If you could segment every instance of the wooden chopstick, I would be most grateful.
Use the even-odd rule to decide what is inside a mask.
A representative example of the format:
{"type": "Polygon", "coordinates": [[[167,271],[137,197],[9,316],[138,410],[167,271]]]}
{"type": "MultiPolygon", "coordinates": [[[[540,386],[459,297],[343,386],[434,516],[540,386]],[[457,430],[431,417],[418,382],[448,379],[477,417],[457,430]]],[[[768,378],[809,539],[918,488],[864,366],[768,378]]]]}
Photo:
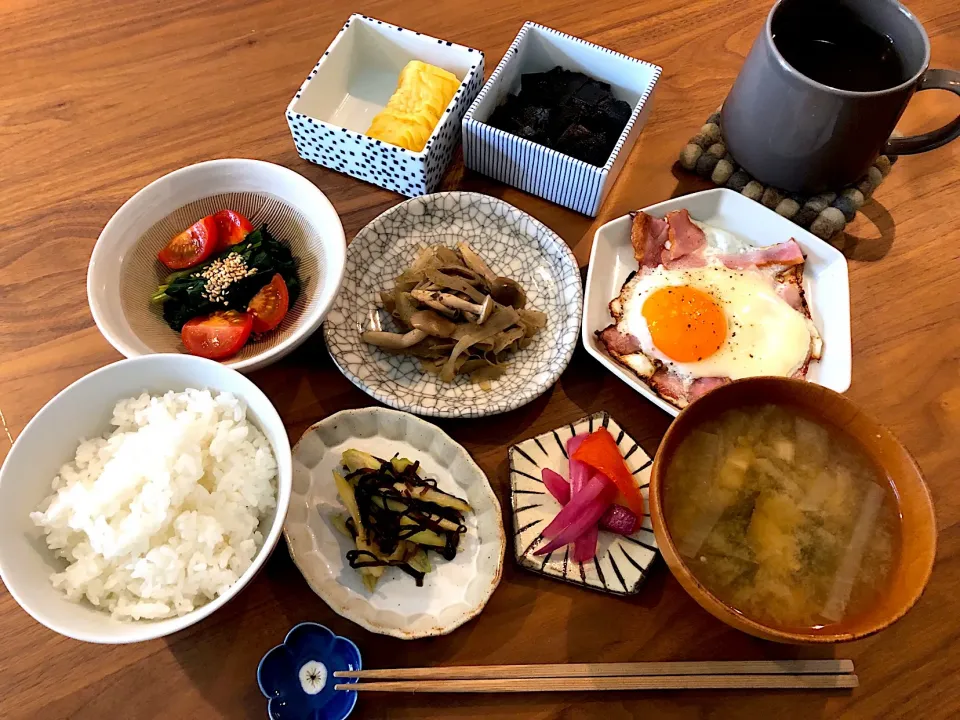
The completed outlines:
{"type": "Polygon", "coordinates": [[[845,659],[820,660],[705,661],[556,664],[508,665],[380,669],[335,672],[334,677],[385,680],[445,680],[523,678],[585,678],[654,676],[741,675],[828,674],[848,674],[854,671],[853,661],[845,659]]]}
{"type": "Polygon", "coordinates": [[[335,690],[385,692],[439,693],[472,693],[602,691],[721,689],[831,689],[854,688],[858,686],[858,677],[853,674],[797,674],[769,675],[673,675],[617,677],[521,678],[436,680],[365,682],[337,684],[335,690]]]}

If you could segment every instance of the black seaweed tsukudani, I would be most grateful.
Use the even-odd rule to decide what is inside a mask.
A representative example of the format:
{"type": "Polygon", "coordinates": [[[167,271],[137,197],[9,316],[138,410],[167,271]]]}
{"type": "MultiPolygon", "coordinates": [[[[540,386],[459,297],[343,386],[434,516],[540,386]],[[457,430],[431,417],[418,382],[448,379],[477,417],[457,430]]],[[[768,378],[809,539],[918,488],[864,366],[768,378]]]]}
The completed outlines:
{"type": "Polygon", "coordinates": [[[494,110],[488,122],[494,127],[553,149],[601,168],[608,159],[632,113],[631,106],[613,95],[609,84],[592,79],[582,73],[565,70],[558,66],[547,72],[522,75],[519,95],[509,95],[504,102],[494,110]]]}

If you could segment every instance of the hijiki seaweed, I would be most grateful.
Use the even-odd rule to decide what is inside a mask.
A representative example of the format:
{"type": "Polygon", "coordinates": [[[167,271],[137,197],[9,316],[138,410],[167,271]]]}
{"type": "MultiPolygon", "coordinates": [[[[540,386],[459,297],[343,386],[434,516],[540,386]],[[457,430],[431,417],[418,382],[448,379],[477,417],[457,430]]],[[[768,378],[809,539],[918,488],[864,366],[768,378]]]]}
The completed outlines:
{"type": "Polygon", "coordinates": [[[345,553],[350,566],[361,573],[368,588],[372,589],[386,567],[397,567],[415,579],[417,586],[422,586],[425,575],[431,568],[426,552],[432,550],[448,561],[456,557],[461,537],[466,531],[463,514],[472,509],[465,501],[438,489],[436,480],[419,477],[419,463],[398,457],[385,460],[357,450],[346,450],[342,456],[343,474],[335,471],[334,476],[340,496],[349,512],[349,518],[334,518],[335,525],[354,540],[356,548],[345,553]]]}

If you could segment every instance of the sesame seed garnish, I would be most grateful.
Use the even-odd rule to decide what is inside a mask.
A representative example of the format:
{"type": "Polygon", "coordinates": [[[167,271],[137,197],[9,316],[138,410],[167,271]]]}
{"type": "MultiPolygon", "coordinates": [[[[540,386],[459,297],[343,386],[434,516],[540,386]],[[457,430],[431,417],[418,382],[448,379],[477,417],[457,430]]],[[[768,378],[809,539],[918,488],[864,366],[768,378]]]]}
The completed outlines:
{"type": "Polygon", "coordinates": [[[204,291],[201,295],[210,302],[220,302],[224,300],[224,296],[230,285],[236,281],[255,274],[256,268],[248,269],[245,260],[236,251],[214,261],[200,274],[206,281],[204,291]]]}

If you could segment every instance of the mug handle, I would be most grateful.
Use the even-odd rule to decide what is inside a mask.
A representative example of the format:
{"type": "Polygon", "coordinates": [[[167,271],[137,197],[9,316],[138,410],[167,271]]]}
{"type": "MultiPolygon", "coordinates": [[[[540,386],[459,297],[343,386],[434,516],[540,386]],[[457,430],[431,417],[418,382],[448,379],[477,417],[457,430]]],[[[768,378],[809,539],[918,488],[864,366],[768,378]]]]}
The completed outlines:
{"type": "MultiPolygon", "coordinates": [[[[921,153],[941,147],[960,136],[960,114],[953,121],[938,129],[921,135],[893,139],[888,142],[883,151],[885,155],[905,155],[921,153]]],[[[960,71],[940,69],[932,69],[925,72],[918,85],[917,92],[930,89],[938,89],[949,90],[960,96],[960,71]]]]}

